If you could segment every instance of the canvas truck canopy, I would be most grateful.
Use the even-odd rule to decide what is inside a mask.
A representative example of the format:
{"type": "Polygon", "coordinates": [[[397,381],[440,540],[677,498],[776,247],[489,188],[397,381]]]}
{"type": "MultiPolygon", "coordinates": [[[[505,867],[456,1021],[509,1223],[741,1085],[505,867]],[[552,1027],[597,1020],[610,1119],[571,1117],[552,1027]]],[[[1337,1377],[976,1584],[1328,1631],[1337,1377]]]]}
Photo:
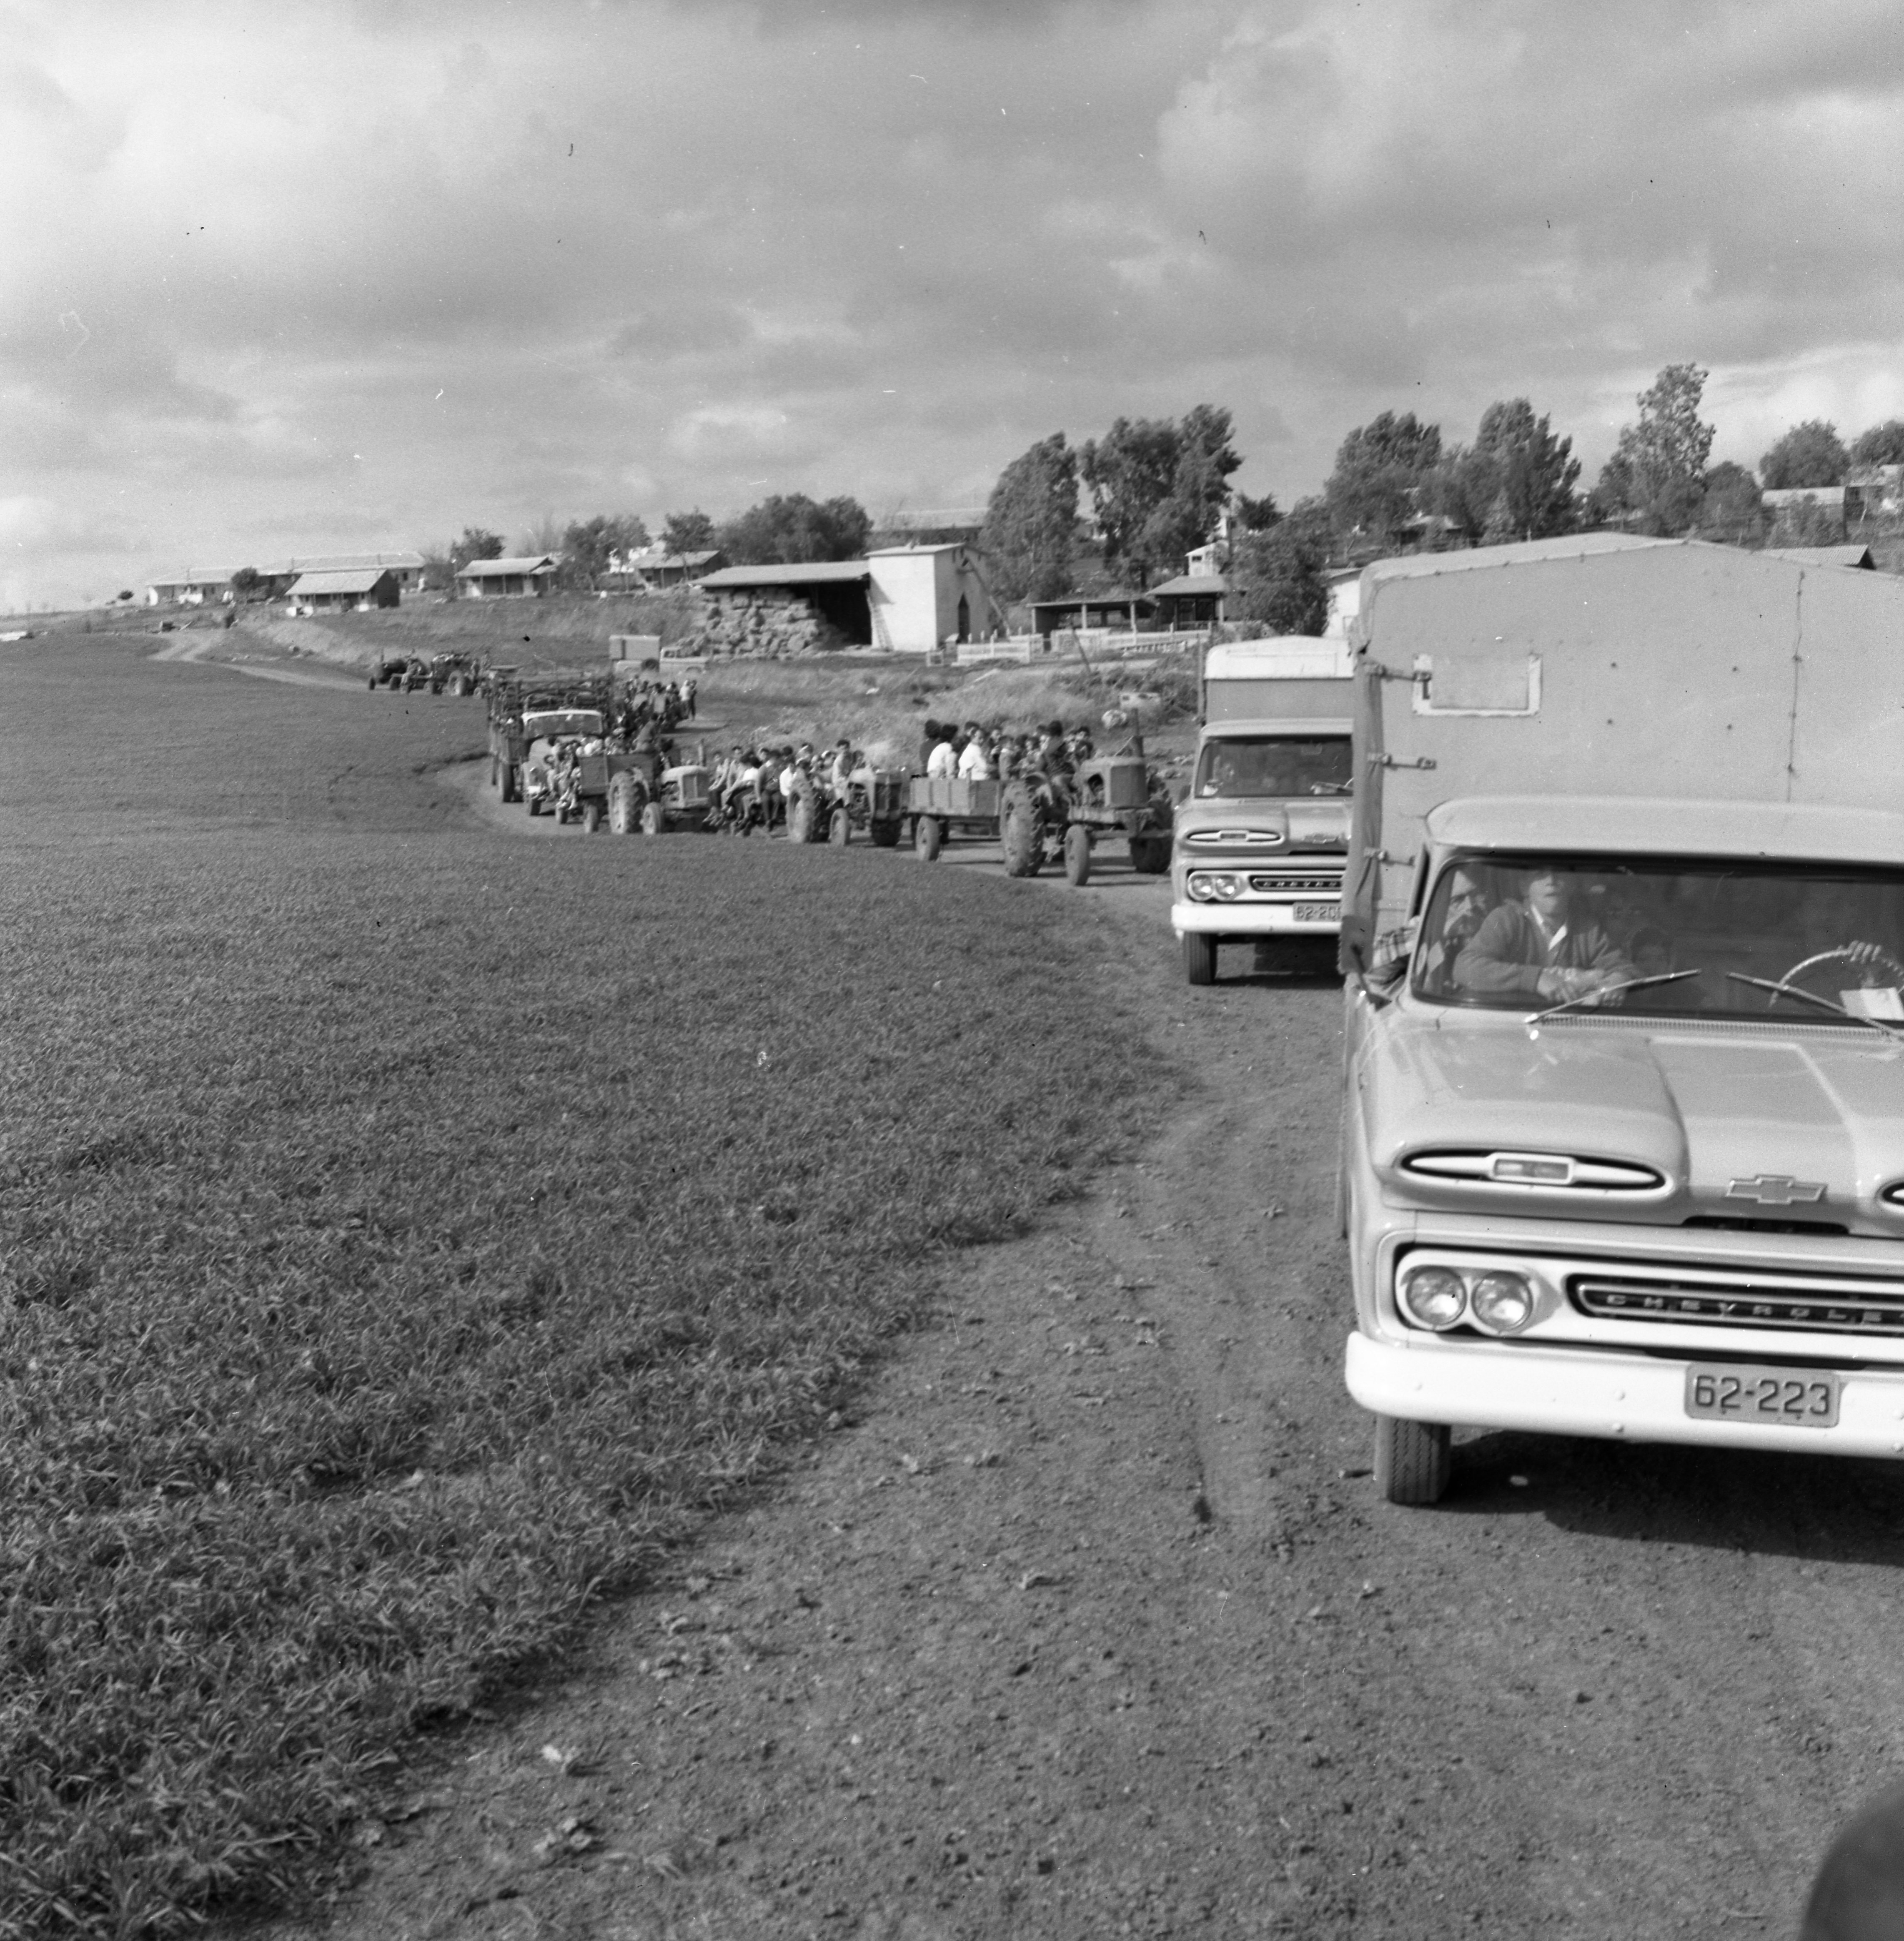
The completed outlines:
{"type": "MultiPolygon", "coordinates": [[[[1376,563],[1365,570],[1355,640],[1355,811],[1343,935],[1349,953],[1404,916],[1427,814],[1438,804],[1468,796],[1554,796],[1590,800],[1667,797],[1904,809],[1904,585],[1890,576],[1799,562],[1703,543],[1590,534],[1582,538],[1376,563]]],[[[1594,842],[1591,813],[1581,809],[1580,844],[1594,842]]]]}

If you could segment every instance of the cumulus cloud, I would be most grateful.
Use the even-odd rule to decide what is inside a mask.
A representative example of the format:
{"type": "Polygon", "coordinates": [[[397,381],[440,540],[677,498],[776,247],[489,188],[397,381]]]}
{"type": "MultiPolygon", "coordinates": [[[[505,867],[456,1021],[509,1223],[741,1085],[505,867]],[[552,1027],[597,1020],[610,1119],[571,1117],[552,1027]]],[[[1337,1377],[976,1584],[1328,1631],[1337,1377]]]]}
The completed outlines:
{"type": "MultiPolygon", "coordinates": [[[[853,491],[869,504],[970,503],[1033,438],[1212,401],[1235,413],[1245,489],[1289,497],[1318,485],[1344,432],[1385,407],[1414,408],[1465,437],[1490,399],[1526,393],[1596,460],[1660,364],[1689,357],[1710,366],[1720,454],[1753,459],[1795,416],[1835,416],[1847,432],[1904,408],[1896,352],[1904,17],[1888,5],[1620,0],[1588,11],[1517,0],[1083,0],[711,4],[299,0],[178,0],[158,15],[127,0],[47,0],[14,18],[0,65],[0,494],[75,508],[80,530],[136,491],[152,557],[99,562],[116,579],[193,555],[434,540],[472,521],[505,530],[611,508],[736,509],[765,491],[853,491]]],[[[47,544],[48,598],[70,560],[47,544]]]]}

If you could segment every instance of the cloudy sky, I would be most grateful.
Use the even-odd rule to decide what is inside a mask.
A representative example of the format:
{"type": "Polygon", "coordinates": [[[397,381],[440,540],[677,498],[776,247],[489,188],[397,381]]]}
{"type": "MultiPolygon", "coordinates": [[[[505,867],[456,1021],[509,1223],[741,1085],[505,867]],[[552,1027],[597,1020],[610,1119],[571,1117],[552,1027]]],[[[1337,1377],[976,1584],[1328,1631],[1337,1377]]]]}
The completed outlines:
{"type": "Polygon", "coordinates": [[[1572,437],[1592,475],[1658,368],[1689,359],[1707,368],[1716,454],[1750,463],[1789,423],[1823,415],[1850,435],[1904,408],[1904,8],[1861,0],[0,0],[0,599],[10,607],[104,598],[164,570],[327,551],[440,545],[471,523],[519,539],[545,516],[739,509],[772,491],[854,494],[873,512],[980,503],[1001,467],[1035,439],[1212,402],[1233,411],[1243,489],[1289,500],[1318,488],[1343,433],[1383,408],[1411,408],[1464,439],[1490,399],[1524,394],[1572,437]]]}

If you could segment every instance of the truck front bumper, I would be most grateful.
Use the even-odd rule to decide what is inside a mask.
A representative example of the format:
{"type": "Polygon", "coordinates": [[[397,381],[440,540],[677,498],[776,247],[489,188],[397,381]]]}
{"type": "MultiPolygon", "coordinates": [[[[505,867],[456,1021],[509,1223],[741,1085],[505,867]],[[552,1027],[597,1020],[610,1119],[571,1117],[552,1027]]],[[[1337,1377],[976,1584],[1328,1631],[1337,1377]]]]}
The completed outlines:
{"type": "Polygon", "coordinates": [[[1279,936],[1333,937],[1340,933],[1339,900],[1319,897],[1304,903],[1324,903],[1338,911],[1337,917],[1325,920],[1297,919],[1294,903],[1242,900],[1208,903],[1178,900],[1173,902],[1171,910],[1172,928],[1178,938],[1187,934],[1209,934],[1227,937],[1279,936]]]}
{"type": "Polygon", "coordinates": [[[1346,1374],[1349,1393],[1365,1409],[1407,1420],[1631,1441],[1750,1447],[1790,1452],[1893,1457],[1904,1453],[1904,1371],[1842,1368],[1838,1422],[1817,1428],[1689,1417],[1685,1401],[1689,1359],[1582,1348],[1545,1349],[1532,1344],[1425,1337],[1420,1344],[1382,1342],[1356,1331],[1348,1337],[1346,1374]]]}

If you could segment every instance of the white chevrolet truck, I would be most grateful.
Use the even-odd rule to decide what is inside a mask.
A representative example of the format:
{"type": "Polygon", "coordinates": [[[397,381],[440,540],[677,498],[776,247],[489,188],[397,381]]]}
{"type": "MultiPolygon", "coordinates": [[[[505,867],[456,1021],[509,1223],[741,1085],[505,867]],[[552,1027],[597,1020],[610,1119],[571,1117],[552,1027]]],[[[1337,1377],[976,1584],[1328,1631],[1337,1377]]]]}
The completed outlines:
{"type": "Polygon", "coordinates": [[[1450,1481],[1451,1429],[1464,1425],[1626,1440],[1890,1457],[1904,1450],[1904,587],[1890,577],[1689,543],[1594,536],[1379,563],[1364,574],[1355,682],[1356,809],[1342,940],[1347,1009],[1341,1203],[1355,1290],[1347,1386],[1374,1417],[1377,1484],[1394,1502],[1432,1503],[1450,1481]]]}
{"type": "Polygon", "coordinates": [[[1209,647],[1201,675],[1201,728],[1189,794],[1176,810],[1172,863],[1172,928],[1181,942],[1187,982],[1196,986],[1214,983],[1220,943],[1333,938],[1339,931],[1352,792],[1352,657],[1347,641],[1305,637],[1282,637],[1209,647]]]}

